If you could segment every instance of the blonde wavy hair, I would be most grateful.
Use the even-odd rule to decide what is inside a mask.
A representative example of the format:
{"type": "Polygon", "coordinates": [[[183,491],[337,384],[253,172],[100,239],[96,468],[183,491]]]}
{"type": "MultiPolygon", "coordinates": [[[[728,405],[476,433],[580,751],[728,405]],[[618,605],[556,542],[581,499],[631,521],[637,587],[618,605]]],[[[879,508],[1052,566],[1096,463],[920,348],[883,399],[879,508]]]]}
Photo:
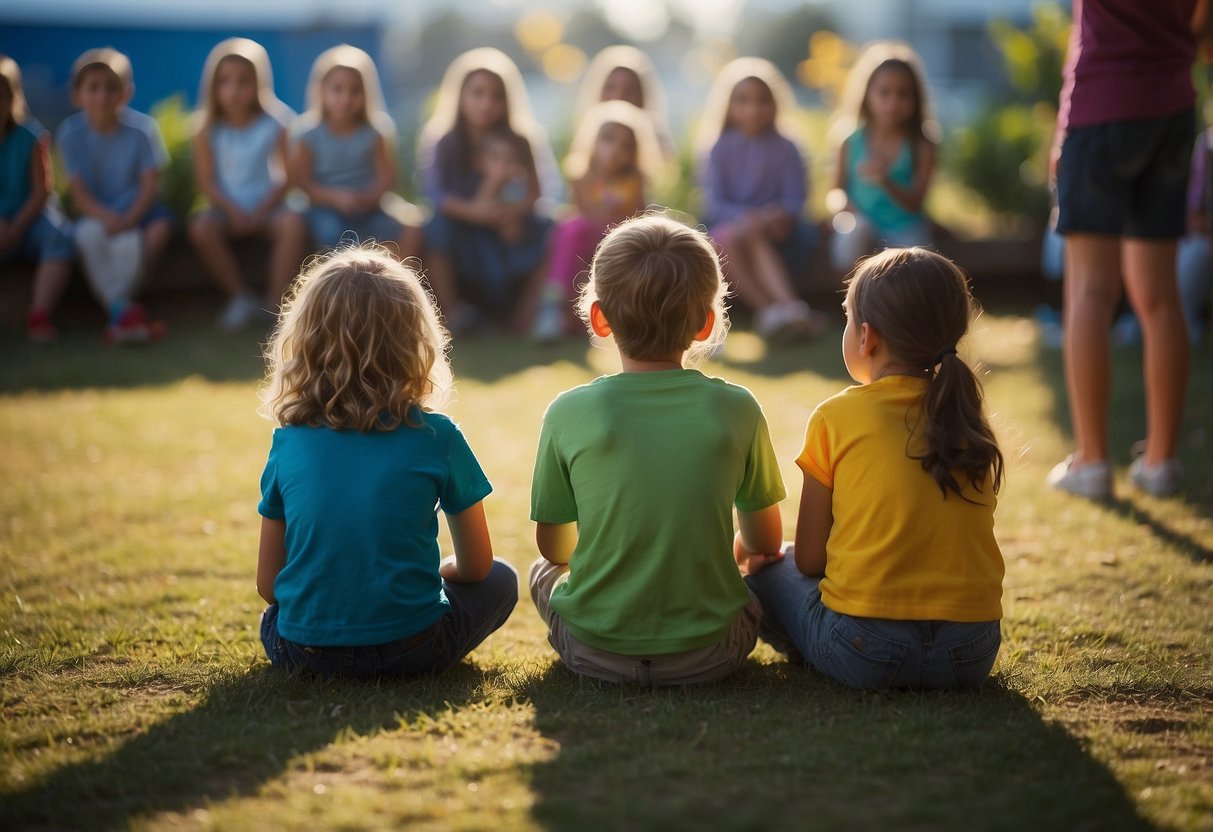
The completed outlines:
{"type": "Polygon", "coordinates": [[[271,64],[268,54],[262,45],[248,38],[234,37],[219,42],[212,48],[205,62],[200,81],[196,110],[193,116],[195,131],[204,129],[220,117],[219,107],[214,81],[220,65],[227,59],[243,60],[252,68],[257,88],[257,99],[259,108],[286,127],[295,115],[275,94],[271,64]]]}
{"type": "Polygon", "coordinates": [[[19,67],[15,60],[8,56],[0,54],[0,80],[7,84],[11,97],[10,122],[7,126],[12,127],[24,123],[29,117],[28,107],[24,93],[21,72],[19,67]]]}
{"type": "Polygon", "coordinates": [[[310,261],[294,284],[266,349],[267,375],[261,393],[261,415],[284,425],[306,425],[367,432],[419,425],[409,412],[415,406],[434,412],[447,404],[453,385],[447,354],[450,338],[442,326],[434,302],[416,269],[399,261],[378,245],[347,246],[310,261]]]}
{"type": "Polygon", "coordinates": [[[763,58],[741,57],[732,61],[721,69],[713,81],[697,126],[694,148],[696,158],[705,159],[721,135],[729,126],[729,110],[735,88],[743,81],[753,78],[761,82],[770,90],[775,106],[775,128],[777,132],[800,146],[802,141],[795,117],[797,106],[794,93],[786,78],[773,63],[763,58]]]}
{"type": "Polygon", "coordinates": [[[591,263],[589,281],[581,288],[577,306],[579,316],[589,324],[591,305],[597,300],[610,325],[618,350],[634,360],[658,360],[686,350],[689,364],[711,354],[723,342],[729,326],[724,302],[727,292],[715,248],[705,232],[685,226],[661,214],[649,213],[621,223],[603,238],[591,263]],[[698,342],[693,339],[713,311],[714,322],[710,337],[698,342]]]}

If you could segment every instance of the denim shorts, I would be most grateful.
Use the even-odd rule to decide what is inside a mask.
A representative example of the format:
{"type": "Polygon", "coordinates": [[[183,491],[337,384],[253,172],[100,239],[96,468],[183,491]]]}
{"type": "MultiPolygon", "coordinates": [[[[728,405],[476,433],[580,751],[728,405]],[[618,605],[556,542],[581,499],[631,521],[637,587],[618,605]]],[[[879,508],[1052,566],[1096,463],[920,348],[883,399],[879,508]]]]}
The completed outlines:
{"type": "Polygon", "coordinates": [[[346,241],[357,243],[373,240],[382,243],[393,243],[399,240],[404,226],[381,209],[359,214],[346,215],[325,206],[312,206],[307,211],[306,218],[314,244],[321,248],[333,248],[346,241]]]}
{"type": "Polygon", "coordinates": [[[1177,239],[1185,233],[1185,203],[1190,161],[1195,132],[1195,111],[1189,110],[1175,115],[1153,119],[1104,123],[1070,129],[1063,139],[1057,170],[1059,216],[1056,229],[1061,233],[1091,233],[1150,239],[1177,239]]]}
{"type": "Polygon", "coordinates": [[[302,671],[324,676],[355,678],[405,677],[437,673],[458,662],[505,622],[516,604],[518,593],[517,572],[503,561],[495,561],[488,577],[479,583],[442,583],[451,609],[432,625],[402,639],[376,645],[354,646],[325,646],[303,645],[284,638],[278,630],[279,607],[274,603],[262,613],[260,636],[272,667],[287,671],[302,671]]]}
{"type": "Polygon", "coordinates": [[[75,254],[71,223],[55,210],[44,210],[30,226],[21,240],[14,248],[0,252],[0,264],[15,261],[26,261],[39,262],[53,260],[74,260],[75,254]]]}
{"type": "Polygon", "coordinates": [[[907,621],[850,616],[833,611],[822,602],[818,579],[802,575],[791,556],[745,579],[762,604],[765,613],[760,636],[778,650],[805,661],[820,672],[856,689],[906,688],[911,689],[978,688],[990,674],[1001,643],[1000,622],[907,621]]]}

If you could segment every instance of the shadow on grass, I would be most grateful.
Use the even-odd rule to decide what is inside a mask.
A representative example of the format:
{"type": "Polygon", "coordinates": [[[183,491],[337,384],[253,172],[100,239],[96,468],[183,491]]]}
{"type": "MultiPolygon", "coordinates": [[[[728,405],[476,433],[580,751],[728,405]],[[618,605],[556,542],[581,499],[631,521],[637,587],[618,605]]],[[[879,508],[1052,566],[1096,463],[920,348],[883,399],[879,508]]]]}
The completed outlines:
{"type": "Polygon", "coordinates": [[[0,828],[104,829],[129,827],[133,818],[163,812],[184,812],[206,801],[253,794],[268,781],[280,775],[295,756],[326,747],[345,731],[366,735],[427,713],[435,715],[473,701],[487,675],[473,664],[461,663],[438,677],[376,683],[293,677],[265,669],[220,680],[211,687],[202,701],[186,712],[167,718],[97,758],[63,766],[34,787],[5,797],[0,804],[0,828]]]}
{"type": "Polygon", "coordinates": [[[580,681],[562,667],[554,666],[527,692],[535,707],[537,730],[560,744],[558,756],[533,768],[534,818],[546,828],[761,829],[1149,829],[1113,775],[1060,726],[1043,721],[1023,696],[994,681],[982,693],[862,693],[843,688],[804,668],[751,662],[734,679],[722,686],[685,690],[616,689],[580,681]]]}

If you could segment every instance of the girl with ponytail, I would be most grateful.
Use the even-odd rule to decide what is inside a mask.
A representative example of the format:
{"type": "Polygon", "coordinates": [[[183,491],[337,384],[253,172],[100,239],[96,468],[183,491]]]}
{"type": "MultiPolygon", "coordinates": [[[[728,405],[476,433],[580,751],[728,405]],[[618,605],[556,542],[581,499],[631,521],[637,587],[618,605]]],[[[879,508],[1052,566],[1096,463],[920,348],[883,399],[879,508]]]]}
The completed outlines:
{"type": "Polygon", "coordinates": [[[997,494],[1003,479],[1003,458],[985,415],[979,381],[956,350],[975,310],[965,274],[948,259],[922,248],[889,249],[862,262],[848,282],[842,352],[848,371],[857,384],[821,403],[809,418],[804,449],[796,461],[805,476],[795,541],[779,553],[736,552],[739,562],[751,565],[747,581],[764,606],[764,626],[773,645],[843,683],[858,688],[977,688],[989,674],[1000,646],[1001,586],[1005,566],[992,528],[997,494]]]}

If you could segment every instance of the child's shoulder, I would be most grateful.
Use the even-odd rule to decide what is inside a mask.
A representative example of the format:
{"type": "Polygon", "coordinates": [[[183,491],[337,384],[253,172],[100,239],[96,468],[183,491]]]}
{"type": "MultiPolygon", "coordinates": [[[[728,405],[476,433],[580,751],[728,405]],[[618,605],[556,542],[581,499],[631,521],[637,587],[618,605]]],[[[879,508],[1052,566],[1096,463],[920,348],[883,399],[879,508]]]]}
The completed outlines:
{"type": "Polygon", "coordinates": [[[65,139],[84,132],[88,129],[88,123],[85,114],[81,111],[77,111],[67,116],[59,125],[56,132],[56,139],[61,142],[65,139]]]}
{"type": "Polygon", "coordinates": [[[120,110],[118,117],[119,123],[127,128],[150,134],[160,132],[158,123],[151,115],[127,107],[120,110]]]}

